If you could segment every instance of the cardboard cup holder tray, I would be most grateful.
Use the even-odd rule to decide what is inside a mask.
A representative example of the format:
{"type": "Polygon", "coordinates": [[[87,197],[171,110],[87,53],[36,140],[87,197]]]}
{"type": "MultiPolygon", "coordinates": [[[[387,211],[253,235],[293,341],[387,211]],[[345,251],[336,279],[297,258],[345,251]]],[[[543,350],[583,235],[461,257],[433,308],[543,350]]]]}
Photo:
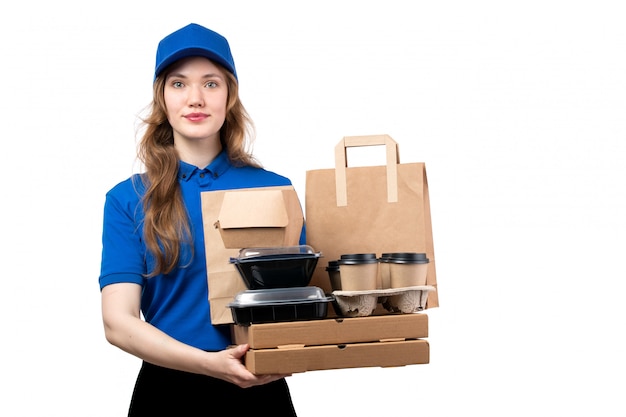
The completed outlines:
{"type": "Polygon", "coordinates": [[[376,309],[379,303],[388,311],[394,313],[413,313],[424,309],[430,292],[435,291],[435,287],[427,285],[420,286],[359,291],[341,291],[337,290],[332,292],[334,298],[333,304],[337,313],[345,317],[360,317],[372,315],[376,309]]]}

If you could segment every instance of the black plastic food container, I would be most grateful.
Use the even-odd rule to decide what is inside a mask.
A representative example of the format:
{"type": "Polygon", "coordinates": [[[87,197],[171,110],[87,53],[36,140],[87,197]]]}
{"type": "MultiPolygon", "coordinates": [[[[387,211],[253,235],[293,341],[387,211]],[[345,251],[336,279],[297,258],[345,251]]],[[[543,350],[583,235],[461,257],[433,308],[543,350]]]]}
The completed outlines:
{"type": "Polygon", "coordinates": [[[309,245],[299,245],[297,246],[281,247],[247,248],[241,249],[238,257],[230,258],[230,262],[236,266],[248,289],[264,289],[297,287],[308,286],[321,254],[315,251],[309,245]]]}
{"type": "Polygon", "coordinates": [[[277,288],[273,289],[246,290],[236,295],[233,301],[228,306],[231,310],[234,322],[240,325],[246,325],[260,323],[322,319],[327,316],[329,302],[333,301],[334,297],[325,295],[320,287],[309,286],[307,287],[277,288]]]}

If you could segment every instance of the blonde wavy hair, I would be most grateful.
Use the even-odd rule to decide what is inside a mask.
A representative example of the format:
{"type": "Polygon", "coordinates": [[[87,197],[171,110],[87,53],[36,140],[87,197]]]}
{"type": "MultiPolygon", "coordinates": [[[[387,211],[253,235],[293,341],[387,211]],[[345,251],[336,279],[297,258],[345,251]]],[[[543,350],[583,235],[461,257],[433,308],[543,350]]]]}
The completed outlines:
{"type": "MultiPolygon", "coordinates": [[[[173,129],[168,121],[164,97],[164,87],[168,72],[167,68],[155,79],[153,87],[153,99],[147,115],[140,120],[145,129],[138,146],[138,158],[144,164],[145,172],[142,178],[146,189],[142,201],[145,215],[144,222],[144,237],[147,248],[155,259],[155,268],[147,273],[147,277],[170,273],[181,263],[181,253],[182,245],[187,244],[193,249],[189,220],[178,181],[179,156],[174,146],[173,129]]],[[[228,71],[217,64],[226,76],[228,89],[225,121],[220,131],[220,141],[232,164],[236,166],[261,166],[252,154],[251,147],[254,136],[254,127],[252,121],[239,98],[237,79],[228,71]]]]}

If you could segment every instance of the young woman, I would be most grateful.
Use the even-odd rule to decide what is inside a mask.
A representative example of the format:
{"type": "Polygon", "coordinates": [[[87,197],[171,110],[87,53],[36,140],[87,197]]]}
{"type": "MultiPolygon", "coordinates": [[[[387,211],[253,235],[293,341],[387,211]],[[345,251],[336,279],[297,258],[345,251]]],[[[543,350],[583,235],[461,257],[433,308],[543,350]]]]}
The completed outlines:
{"type": "Polygon", "coordinates": [[[146,170],[118,184],[107,193],[104,209],[103,244],[100,284],[102,299],[102,312],[106,338],[110,343],[143,360],[129,408],[129,416],[158,415],[162,413],[179,416],[216,414],[249,415],[247,411],[275,416],[296,416],[284,375],[253,375],[241,364],[248,345],[231,347],[229,325],[213,326],[210,319],[200,195],[201,191],[271,186],[292,185],[289,179],[262,168],[248,150],[253,126],[238,96],[238,79],[229,44],[224,37],[200,25],[190,24],[164,38],[158,45],[151,112],[144,118],[145,128],[138,154],[146,170]]]}

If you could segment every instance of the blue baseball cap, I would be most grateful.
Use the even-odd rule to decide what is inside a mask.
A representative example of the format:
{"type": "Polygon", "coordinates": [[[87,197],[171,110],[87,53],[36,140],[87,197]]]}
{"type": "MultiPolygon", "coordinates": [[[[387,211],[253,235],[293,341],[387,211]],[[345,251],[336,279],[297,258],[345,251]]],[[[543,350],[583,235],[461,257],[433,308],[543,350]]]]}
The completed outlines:
{"type": "Polygon", "coordinates": [[[223,66],[237,78],[237,75],[234,62],[227,39],[221,35],[209,29],[197,24],[192,23],[172,33],[160,41],[158,46],[156,55],[155,78],[169,65],[183,58],[194,56],[203,56],[223,66]]]}

